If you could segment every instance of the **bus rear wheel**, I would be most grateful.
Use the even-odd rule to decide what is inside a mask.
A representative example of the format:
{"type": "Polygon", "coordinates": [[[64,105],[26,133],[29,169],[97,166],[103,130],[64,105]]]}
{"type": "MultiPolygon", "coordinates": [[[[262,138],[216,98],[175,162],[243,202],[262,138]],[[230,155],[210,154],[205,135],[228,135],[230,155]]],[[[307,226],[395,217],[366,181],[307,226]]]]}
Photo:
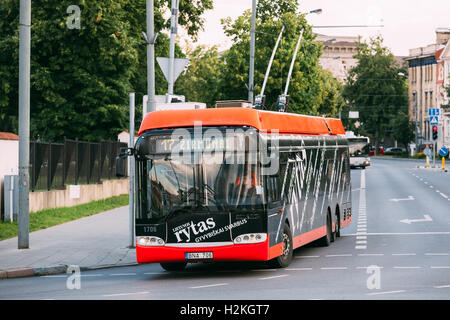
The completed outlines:
{"type": "Polygon", "coordinates": [[[282,241],[283,246],[282,253],[280,256],[269,261],[269,266],[273,267],[274,268],[284,268],[288,266],[292,262],[293,256],[293,245],[292,234],[290,228],[288,224],[285,224],[283,234],[283,243],[282,241]]]}
{"type": "Polygon", "coordinates": [[[333,238],[332,231],[332,225],[331,218],[331,214],[328,210],[326,221],[326,235],[319,239],[318,242],[319,245],[325,247],[330,246],[330,244],[332,241],[332,236],[333,238]]]}
{"type": "Polygon", "coordinates": [[[185,268],[187,264],[186,262],[172,262],[168,263],[160,263],[161,267],[167,271],[183,271],[185,268]]]}

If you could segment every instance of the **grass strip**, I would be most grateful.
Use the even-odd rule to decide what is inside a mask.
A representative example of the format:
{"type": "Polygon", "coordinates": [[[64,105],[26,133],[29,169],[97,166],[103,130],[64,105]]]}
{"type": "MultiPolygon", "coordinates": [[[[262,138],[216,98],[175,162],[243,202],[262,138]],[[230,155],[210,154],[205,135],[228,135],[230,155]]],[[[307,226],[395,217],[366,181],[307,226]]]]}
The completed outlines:
{"type": "MultiPolygon", "coordinates": [[[[44,210],[30,213],[30,232],[36,231],[88,216],[120,207],[128,205],[129,199],[128,193],[123,195],[117,196],[71,207],[64,207],[44,210]]],[[[0,224],[0,241],[10,238],[16,237],[18,234],[18,222],[2,222],[0,224]]]]}

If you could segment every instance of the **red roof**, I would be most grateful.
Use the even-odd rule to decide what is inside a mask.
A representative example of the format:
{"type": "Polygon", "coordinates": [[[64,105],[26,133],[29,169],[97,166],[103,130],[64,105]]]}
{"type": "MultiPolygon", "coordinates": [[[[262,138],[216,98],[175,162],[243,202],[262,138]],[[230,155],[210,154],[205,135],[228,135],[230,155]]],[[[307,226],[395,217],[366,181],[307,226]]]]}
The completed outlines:
{"type": "Polygon", "coordinates": [[[14,134],[15,133],[5,132],[0,132],[0,140],[19,140],[19,139],[18,135],[14,134]]]}
{"type": "Polygon", "coordinates": [[[275,112],[246,108],[212,108],[210,109],[180,110],[168,110],[151,112],[147,114],[142,123],[139,131],[139,135],[148,130],[155,129],[161,129],[179,127],[193,127],[196,122],[200,122],[202,126],[249,126],[259,130],[265,130],[269,132],[277,130],[281,133],[291,133],[317,135],[330,134],[329,127],[332,135],[342,134],[346,134],[341,121],[337,119],[310,116],[288,113],[275,112]]]}

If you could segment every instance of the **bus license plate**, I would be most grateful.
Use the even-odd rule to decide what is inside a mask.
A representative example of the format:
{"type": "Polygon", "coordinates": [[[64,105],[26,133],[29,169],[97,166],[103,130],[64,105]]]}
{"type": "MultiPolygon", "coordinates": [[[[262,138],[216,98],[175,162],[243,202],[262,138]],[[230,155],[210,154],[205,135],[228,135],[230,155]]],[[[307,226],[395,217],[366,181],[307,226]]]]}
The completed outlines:
{"type": "Polygon", "coordinates": [[[189,253],[185,253],[186,260],[200,260],[209,259],[213,259],[213,252],[191,252],[189,253]]]}

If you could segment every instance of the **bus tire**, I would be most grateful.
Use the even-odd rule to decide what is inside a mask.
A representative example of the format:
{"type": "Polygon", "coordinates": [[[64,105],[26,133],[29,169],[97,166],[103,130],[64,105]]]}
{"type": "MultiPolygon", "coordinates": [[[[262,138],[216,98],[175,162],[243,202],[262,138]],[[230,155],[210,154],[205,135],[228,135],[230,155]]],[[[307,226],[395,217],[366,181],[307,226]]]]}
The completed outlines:
{"type": "Polygon", "coordinates": [[[187,264],[187,262],[171,262],[169,263],[160,263],[161,266],[164,270],[169,271],[184,271],[187,264]]]}
{"type": "Polygon", "coordinates": [[[274,268],[284,268],[288,266],[289,266],[292,261],[293,257],[293,245],[292,234],[290,228],[288,224],[285,224],[283,234],[283,254],[269,261],[269,266],[273,267],[274,268]]]}
{"type": "Polygon", "coordinates": [[[318,245],[325,247],[330,246],[330,244],[332,241],[332,235],[331,214],[329,210],[328,211],[326,219],[326,235],[319,239],[318,243],[320,244],[318,245]]]}
{"type": "Polygon", "coordinates": [[[336,217],[335,234],[335,238],[337,238],[341,236],[340,231],[341,227],[340,229],[340,222],[341,224],[340,217],[340,212],[338,206],[336,209],[336,217]]]}

